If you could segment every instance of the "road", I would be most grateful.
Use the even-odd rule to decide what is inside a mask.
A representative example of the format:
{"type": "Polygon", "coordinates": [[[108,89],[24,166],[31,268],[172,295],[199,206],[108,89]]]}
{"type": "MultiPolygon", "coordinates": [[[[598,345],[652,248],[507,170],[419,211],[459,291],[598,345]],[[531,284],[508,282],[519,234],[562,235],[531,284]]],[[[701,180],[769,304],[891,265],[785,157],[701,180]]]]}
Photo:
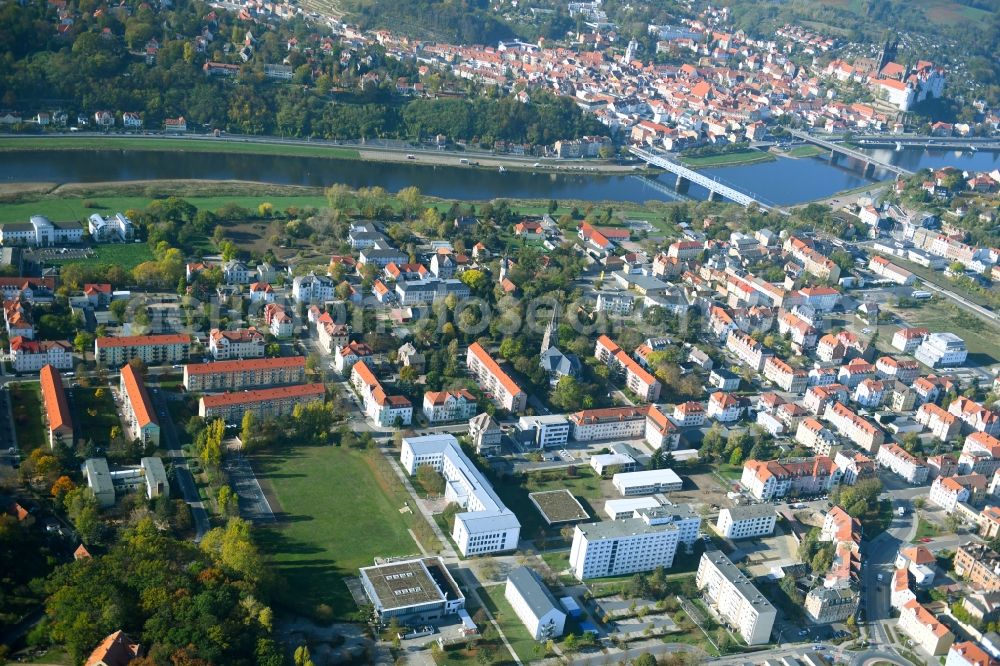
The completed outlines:
{"type": "Polygon", "coordinates": [[[153,393],[153,400],[159,415],[159,420],[161,428],[161,435],[164,439],[163,443],[174,466],[177,483],[180,487],[184,499],[190,507],[196,530],[194,541],[199,543],[210,528],[210,523],[208,514],[201,499],[193,477],[188,467],[187,460],[181,448],[175,425],[169,412],[163,392],[156,389],[153,393]]]}

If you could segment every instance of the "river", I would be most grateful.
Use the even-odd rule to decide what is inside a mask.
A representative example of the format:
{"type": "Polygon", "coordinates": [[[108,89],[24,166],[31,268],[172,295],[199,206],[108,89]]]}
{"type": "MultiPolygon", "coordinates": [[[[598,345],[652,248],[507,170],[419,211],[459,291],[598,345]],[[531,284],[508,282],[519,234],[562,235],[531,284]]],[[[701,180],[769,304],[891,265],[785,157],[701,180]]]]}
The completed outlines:
{"type": "MultiPolygon", "coordinates": [[[[385,163],[320,158],[115,149],[89,151],[67,150],[6,152],[0,164],[0,182],[45,182],[74,183],[172,179],[239,180],[322,187],[339,182],[354,187],[380,186],[393,193],[412,184],[428,195],[451,199],[484,200],[496,198],[604,200],[638,202],[667,199],[671,196],[649,185],[643,178],[630,175],[591,175],[509,170],[503,173],[472,168],[399,163],[385,163]]],[[[783,159],[747,165],[705,169],[701,172],[749,193],[763,202],[788,205],[821,198],[878,181],[865,178],[855,162],[843,157],[834,164],[823,158],[783,159]]],[[[914,149],[901,151],[885,150],[871,152],[876,156],[911,169],[948,165],[985,170],[997,168],[1000,153],[929,152],[914,149]]],[[[708,198],[705,190],[692,184],[687,196],[701,200],[708,198]]],[[[669,173],[656,176],[658,183],[673,189],[675,179],[669,173]]],[[[879,181],[889,176],[884,173],[875,173],[879,181]]]]}

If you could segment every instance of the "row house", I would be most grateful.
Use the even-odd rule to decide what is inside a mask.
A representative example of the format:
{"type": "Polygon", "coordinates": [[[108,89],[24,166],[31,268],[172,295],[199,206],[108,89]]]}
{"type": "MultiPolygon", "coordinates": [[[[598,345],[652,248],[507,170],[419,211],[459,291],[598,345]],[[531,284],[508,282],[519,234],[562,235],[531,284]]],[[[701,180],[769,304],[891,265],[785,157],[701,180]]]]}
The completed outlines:
{"type": "Polygon", "coordinates": [[[224,360],[238,358],[262,358],[265,353],[265,336],[254,327],[231,330],[212,329],[209,335],[209,351],[215,360],[224,360]]]}
{"type": "Polygon", "coordinates": [[[790,495],[813,495],[825,493],[839,480],[839,471],[828,456],[819,456],[814,458],[763,461],[751,460],[745,462],[741,479],[741,484],[756,500],[765,501],[790,495]]]}
{"type": "Polygon", "coordinates": [[[50,302],[54,299],[55,279],[50,277],[37,278],[29,277],[0,277],[0,294],[4,300],[21,300],[28,303],[45,303],[50,302]]]}
{"type": "Polygon", "coordinates": [[[909,359],[898,359],[888,356],[884,356],[877,359],[875,366],[876,372],[881,379],[895,380],[907,385],[912,384],[920,374],[920,366],[915,360],[909,359]]]}
{"type": "Polygon", "coordinates": [[[28,339],[34,339],[35,335],[35,331],[31,315],[30,307],[19,300],[4,301],[3,307],[5,326],[9,339],[16,337],[22,337],[28,339]]]}
{"type": "Polygon", "coordinates": [[[949,406],[948,411],[966,424],[966,430],[982,432],[995,436],[1000,435],[1000,416],[976,402],[964,396],[958,396],[949,406]]]}
{"type": "Polygon", "coordinates": [[[789,235],[782,247],[783,251],[795,257],[803,266],[806,271],[820,279],[836,283],[840,276],[840,267],[815,249],[810,241],[805,240],[789,235]]]}
{"type": "Polygon", "coordinates": [[[527,394],[499,365],[478,342],[469,346],[466,359],[468,371],[476,378],[483,391],[489,395],[497,405],[513,413],[523,412],[526,406],[527,394]]]}
{"type": "Polygon", "coordinates": [[[826,405],[823,415],[823,420],[830,424],[836,432],[845,437],[858,447],[875,454],[884,441],[884,433],[876,426],[847,407],[839,401],[835,401],[826,405]]]}
{"type": "Polygon", "coordinates": [[[970,504],[979,504],[985,496],[987,484],[987,478],[981,474],[975,473],[966,475],[943,477],[939,477],[932,483],[928,499],[934,504],[940,507],[950,514],[956,509],[959,503],[970,504]]]}
{"type": "Polygon", "coordinates": [[[816,346],[818,339],[818,333],[815,327],[792,312],[783,312],[778,319],[778,326],[779,334],[783,336],[788,336],[795,350],[801,353],[804,349],[809,349],[816,346]]]}
{"type": "Polygon", "coordinates": [[[839,448],[837,439],[833,432],[826,428],[816,418],[804,418],[799,423],[795,435],[796,442],[814,451],[817,455],[830,457],[839,448]]]}
{"type": "Polygon", "coordinates": [[[732,330],[726,340],[726,348],[732,353],[745,365],[757,372],[762,371],[768,358],[774,354],[761,343],[750,336],[750,335],[738,330],[732,330]]]}
{"type": "Polygon", "coordinates": [[[370,366],[375,364],[376,360],[374,351],[367,343],[354,341],[346,344],[340,347],[336,348],[334,358],[334,367],[339,374],[346,375],[356,362],[360,361],[366,363],[370,366]]]}
{"type": "Polygon", "coordinates": [[[199,399],[199,416],[207,420],[222,419],[227,425],[239,425],[247,412],[252,413],[258,422],[290,416],[297,405],[325,400],[325,386],[321,383],[313,383],[228,393],[204,395],[199,399]]]}
{"type": "Polygon", "coordinates": [[[936,616],[920,604],[916,599],[909,601],[902,606],[897,624],[898,630],[911,638],[915,645],[919,646],[932,655],[943,655],[948,651],[954,640],[954,635],[936,616]]]}
{"type": "Polygon", "coordinates": [[[49,365],[58,370],[71,370],[73,366],[73,352],[72,345],[67,341],[37,341],[18,336],[11,339],[9,349],[11,362],[16,373],[40,371],[42,367],[49,365]]]}
{"type": "Polygon", "coordinates": [[[916,392],[908,386],[898,381],[889,383],[887,402],[890,408],[896,412],[907,412],[913,409],[916,404],[916,392]]]}
{"type": "Polygon", "coordinates": [[[862,407],[873,409],[880,407],[884,401],[887,393],[885,383],[879,380],[871,379],[865,379],[856,386],[852,395],[852,400],[862,407]]]}
{"type": "Polygon", "coordinates": [[[412,422],[413,410],[412,403],[404,396],[391,396],[387,394],[366,363],[358,360],[351,369],[351,382],[355,389],[362,397],[366,416],[381,427],[392,427],[408,425],[412,422]]]}
{"type": "Polygon", "coordinates": [[[294,331],[294,322],[292,317],[280,303],[266,303],[263,313],[264,322],[271,334],[278,338],[286,338],[291,336],[294,331]]]}
{"type": "Polygon", "coordinates": [[[852,450],[841,449],[835,455],[834,462],[841,474],[840,481],[846,485],[854,485],[857,481],[876,477],[876,462],[862,453],[852,450]]]}
{"type": "Polygon", "coordinates": [[[891,343],[894,348],[905,353],[913,353],[929,335],[929,329],[920,327],[899,328],[894,334],[891,343]]]}
{"type": "Polygon", "coordinates": [[[957,471],[964,474],[974,472],[990,476],[1000,467],[1000,440],[984,432],[974,432],[966,437],[962,451],[957,461],[957,471]]]}
{"type": "Polygon", "coordinates": [[[298,384],[305,381],[305,358],[300,356],[221,361],[210,363],[193,363],[185,365],[183,371],[183,386],[190,393],[226,391],[237,391],[255,387],[298,384]]]}
{"type": "Polygon", "coordinates": [[[97,365],[105,367],[120,367],[132,359],[139,359],[148,366],[182,363],[190,357],[191,338],[185,334],[155,335],[115,337],[100,337],[95,340],[94,354],[97,365]]]}
{"type": "Polygon", "coordinates": [[[877,464],[891,471],[911,484],[920,485],[926,481],[929,470],[924,460],[911,454],[901,447],[894,444],[880,446],[876,459],[877,464]]]}
{"type": "Polygon", "coordinates": [[[617,372],[624,373],[627,388],[644,401],[653,402],[658,399],[661,386],[658,380],[607,336],[601,335],[597,340],[594,356],[617,372]]]}
{"type": "Polygon", "coordinates": [[[829,386],[837,384],[838,374],[838,369],[833,367],[815,367],[809,370],[809,386],[829,386]]]}
{"type": "Polygon", "coordinates": [[[64,443],[72,447],[74,443],[74,423],[62,377],[54,367],[46,365],[40,369],[40,390],[45,419],[48,430],[48,438],[51,449],[55,450],[58,444],[64,443]]]}
{"type": "Polygon", "coordinates": [[[875,366],[860,359],[854,359],[847,364],[841,367],[838,373],[838,382],[852,389],[863,381],[876,378],[876,371],[875,366]]]}
{"type": "Polygon", "coordinates": [[[715,337],[720,340],[726,340],[731,331],[739,330],[731,315],[722,307],[713,305],[710,309],[709,316],[709,327],[715,337]]]}
{"type": "Polygon", "coordinates": [[[958,473],[958,458],[951,454],[938,454],[927,458],[928,474],[928,478],[932,479],[943,476],[951,476],[958,473]]]}
{"type": "Polygon", "coordinates": [[[896,265],[884,258],[879,256],[873,256],[869,263],[868,269],[876,275],[900,285],[909,286],[915,282],[915,276],[910,272],[896,265]]]}
{"type": "Polygon", "coordinates": [[[957,385],[951,378],[932,375],[928,375],[923,377],[919,377],[913,382],[912,387],[916,395],[917,402],[921,403],[930,402],[936,402],[941,396],[958,389],[957,385]]]}
{"type": "Polygon", "coordinates": [[[916,422],[928,428],[934,437],[943,442],[947,442],[959,434],[961,424],[957,417],[934,403],[925,403],[920,406],[916,412],[915,417],[916,422]]]}
{"type": "Polygon", "coordinates": [[[764,364],[763,373],[765,378],[771,381],[784,391],[798,394],[804,392],[808,385],[808,373],[801,369],[793,368],[781,359],[775,356],[769,356],[764,364]]]}
{"type": "Polygon", "coordinates": [[[478,410],[477,400],[470,392],[464,389],[452,391],[425,392],[423,400],[423,414],[429,423],[434,423],[459,420],[468,420],[477,414],[478,410]]]}
{"type": "Polygon", "coordinates": [[[970,583],[973,588],[987,592],[1000,592],[1000,555],[985,544],[973,542],[957,547],[953,563],[954,572],[970,583]]]}

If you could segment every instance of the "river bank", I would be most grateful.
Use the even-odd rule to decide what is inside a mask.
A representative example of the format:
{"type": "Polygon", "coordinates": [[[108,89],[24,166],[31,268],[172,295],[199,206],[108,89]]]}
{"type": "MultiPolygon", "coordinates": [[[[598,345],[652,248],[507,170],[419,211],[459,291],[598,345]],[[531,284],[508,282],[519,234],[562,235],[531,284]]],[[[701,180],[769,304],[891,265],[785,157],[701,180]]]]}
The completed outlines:
{"type": "Polygon", "coordinates": [[[458,167],[469,169],[499,169],[604,174],[641,173],[652,172],[646,167],[594,159],[552,159],[449,150],[431,150],[414,147],[396,147],[364,145],[339,145],[333,142],[316,142],[268,137],[189,135],[181,136],[151,135],[145,136],[89,134],[10,136],[0,137],[0,152],[75,150],[134,150],[170,152],[267,155],[381,162],[396,162],[458,167]]]}

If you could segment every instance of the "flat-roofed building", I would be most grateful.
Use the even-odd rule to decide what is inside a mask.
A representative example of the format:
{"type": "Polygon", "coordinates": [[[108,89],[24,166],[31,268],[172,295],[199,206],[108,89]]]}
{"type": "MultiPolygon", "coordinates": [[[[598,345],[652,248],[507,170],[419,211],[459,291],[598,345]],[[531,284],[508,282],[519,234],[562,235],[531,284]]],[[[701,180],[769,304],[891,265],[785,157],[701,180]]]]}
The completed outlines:
{"type": "Polygon", "coordinates": [[[946,332],[932,333],[924,339],[914,353],[914,357],[919,361],[932,368],[959,366],[965,363],[968,353],[965,342],[954,333],[946,332]]]}
{"type": "Polygon", "coordinates": [[[702,555],[696,575],[696,586],[703,592],[705,599],[728,624],[735,628],[748,645],[768,644],[776,615],[775,608],[728,558],[718,550],[712,549],[702,555]]]}
{"type": "Polygon", "coordinates": [[[466,511],[456,514],[452,536],[464,556],[510,551],[517,548],[520,531],[520,524],[515,515],[503,503],[485,478],[462,451],[457,441],[451,434],[404,438],[401,447],[400,462],[409,475],[413,476],[421,465],[430,465],[446,479],[445,500],[457,503],[466,511]]]}
{"type": "Polygon", "coordinates": [[[64,443],[70,446],[74,445],[74,430],[73,421],[61,375],[52,365],[45,365],[40,372],[40,385],[43,407],[45,412],[49,436],[50,448],[55,449],[57,443],[64,443]]]}
{"type": "Polygon", "coordinates": [[[232,393],[204,395],[199,402],[199,415],[208,420],[221,418],[228,424],[240,424],[246,411],[252,412],[258,421],[290,415],[296,405],[325,400],[325,386],[321,383],[312,383],[287,386],[232,393]]]}
{"type": "Polygon", "coordinates": [[[563,415],[553,414],[552,415],[524,416],[519,418],[517,428],[521,433],[526,443],[528,435],[532,444],[540,449],[562,447],[567,443],[570,431],[570,423],[563,415]]]}
{"type": "Polygon", "coordinates": [[[82,471],[88,486],[94,494],[100,506],[106,508],[114,505],[116,496],[109,467],[105,458],[92,458],[85,460],[82,471]]]}
{"type": "Polygon", "coordinates": [[[476,378],[481,388],[490,395],[497,405],[513,413],[523,412],[526,406],[527,394],[499,365],[478,342],[469,346],[466,360],[468,369],[476,378]]]}
{"type": "Polygon", "coordinates": [[[636,511],[636,517],[576,526],[570,556],[570,567],[578,580],[593,578],[622,575],[653,570],[660,566],[667,568],[672,566],[680,538],[680,530],[671,517],[659,516],[659,508],[643,508],[636,511]]]}
{"type": "Polygon", "coordinates": [[[190,392],[205,392],[238,390],[281,385],[299,384],[305,381],[305,358],[300,356],[236,360],[186,364],[183,371],[183,386],[190,392]]]}
{"type": "Polygon", "coordinates": [[[122,411],[131,437],[146,444],[159,445],[160,439],[160,430],[156,410],[153,406],[141,375],[131,365],[127,364],[121,368],[119,389],[122,400],[122,411]]]}
{"type": "Polygon", "coordinates": [[[505,590],[505,599],[509,602],[515,613],[536,641],[543,641],[560,637],[564,631],[566,614],[547,587],[532,570],[524,566],[514,568],[508,575],[505,590]]]}
{"type": "Polygon", "coordinates": [[[618,492],[623,496],[641,495],[666,492],[677,491],[683,487],[683,481],[676,473],[669,469],[657,469],[634,472],[617,473],[612,478],[612,483],[618,492]]]}
{"type": "Polygon", "coordinates": [[[384,621],[394,618],[416,621],[427,621],[440,619],[464,609],[465,598],[441,557],[427,557],[385,563],[359,569],[361,583],[379,618],[384,621]]]}
{"type": "Polygon", "coordinates": [[[719,534],[730,539],[754,538],[771,535],[774,531],[777,516],[772,506],[765,504],[753,504],[721,509],[716,525],[716,529],[719,534]]]}
{"type": "Polygon", "coordinates": [[[656,508],[662,505],[657,498],[650,496],[642,496],[627,498],[606,500],[604,508],[604,512],[610,520],[620,520],[634,517],[634,513],[640,509],[656,508]]]}
{"type": "Polygon", "coordinates": [[[95,360],[97,365],[107,367],[120,367],[132,359],[137,358],[141,360],[147,365],[157,365],[183,362],[187,360],[190,354],[191,342],[190,336],[183,334],[166,334],[162,335],[148,335],[117,337],[100,337],[95,340],[95,360]]]}

